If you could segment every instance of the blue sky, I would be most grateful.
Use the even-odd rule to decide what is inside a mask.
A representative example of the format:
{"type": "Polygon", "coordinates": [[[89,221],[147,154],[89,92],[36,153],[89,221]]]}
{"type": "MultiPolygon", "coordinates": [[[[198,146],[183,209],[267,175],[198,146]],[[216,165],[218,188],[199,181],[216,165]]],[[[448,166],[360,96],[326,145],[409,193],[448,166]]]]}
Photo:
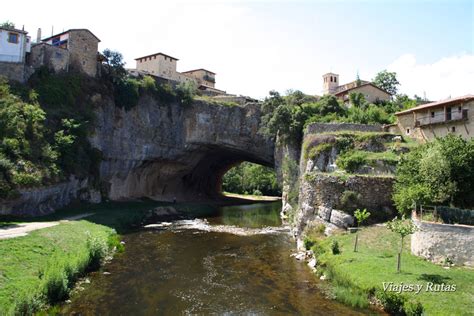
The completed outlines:
{"type": "Polygon", "coordinates": [[[0,12],[0,20],[11,20],[19,26],[24,25],[34,39],[38,27],[43,28],[43,35],[50,35],[52,25],[56,33],[68,28],[90,28],[101,40],[100,49],[111,48],[122,52],[129,67],[134,68],[134,58],[160,51],[179,58],[178,70],[183,71],[195,68],[207,68],[217,73],[217,87],[233,93],[264,97],[270,89],[280,90],[299,89],[309,94],[321,94],[322,74],[331,71],[340,74],[341,83],[353,80],[359,71],[361,79],[371,79],[379,70],[387,69],[398,72],[402,91],[410,95],[426,93],[428,98],[435,100],[474,92],[474,1],[174,1],[125,1],[112,5],[106,2],[82,0],[73,12],[65,10],[63,1],[26,1],[28,10],[17,10],[15,3],[6,3],[7,8],[0,12]]]}

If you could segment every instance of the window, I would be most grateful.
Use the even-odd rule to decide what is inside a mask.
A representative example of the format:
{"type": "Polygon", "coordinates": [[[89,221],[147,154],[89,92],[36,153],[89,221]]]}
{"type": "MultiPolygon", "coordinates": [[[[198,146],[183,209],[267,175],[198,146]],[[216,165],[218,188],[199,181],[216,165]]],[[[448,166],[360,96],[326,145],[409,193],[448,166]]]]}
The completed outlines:
{"type": "Polygon", "coordinates": [[[462,106],[459,106],[458,108],[458,112],[460,112],[461,114],[462,110],[462,106]]]}
{"type": "Polygon", "coordinates": [[[434,118],[435,116],[435,112],[431,112],[431,118],[434,118]]]}
{"type": "Polygon", "coordinates": [[[16,33],[10,33],[12,32],[8,33],[8,42],[11,43],[17,44],[19,39],[19,35],[16,33]]]}
{"type": "Polygon", "coordinates": [[[410,134],[410,129],[408,127],[406,130],[406,134],[410,134]]]}
{"type": "Polygon", "coordinates": [[[454,133],[456,132],[456,130],[455,126],[452,126],[451,128],[451,132],[454,133]]]}

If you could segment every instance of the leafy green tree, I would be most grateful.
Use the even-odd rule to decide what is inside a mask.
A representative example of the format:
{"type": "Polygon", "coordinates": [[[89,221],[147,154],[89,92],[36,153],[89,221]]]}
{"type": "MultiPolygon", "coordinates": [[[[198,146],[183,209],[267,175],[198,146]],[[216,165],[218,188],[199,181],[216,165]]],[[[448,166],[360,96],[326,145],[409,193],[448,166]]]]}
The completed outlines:
{"type": "Polygon", "coordinates": [[[382,70],[384,71],[379,72],[372,81],[374,84],[380,88],[385,90],[391,94],[394,95],[398,92],[398,87],[400,84],[396,76],[396,72],[389,72],[386,70],[382,70]]]}
{"type": "Polygon", "coordinates": [[[401,237],[400,247],[398,252],[397,259],[397,272],[400,273],[401,269],[401,254],[402,256],[404,238],[409,235],[412,234],[418,230],[414,222],[410,219],[406,219],[403,215],[401,219],[395,218],[391,221],[387,223],[387,228],[401,237]]]}
{"type": "MultiPolygon", "coordinates": [[[[372,214],[365,209],[362,210],[358,209],[357,209],[354,213],[355,218],[356,218],[358,228],[365,220],[369,219],[368,218],[372,214]]],[[[354,252],[357,252],[358,242],[358,231],[357,229],[356,234],[354,246],[354,252]]]]}
{"type": "Polygon", "coordinates": [[[124,67],[125,63],[123,60],[123,56],[120,52],[111,50],[106,48],[102,53],[106,59],[104,64],[105,72],[106,76],[114,83],[121,81],[125,78],[127,72],[124,67]]]}
{"type": "Polygon", "coordinates": [[[8,29],[15,29],[15,24],[13,22],[7,21],[3,21],[5,22],[0,23],[0,27],[8,29]]]}
{"type": "Polygon", "coordinates": [[[336,97],[332,95],[325,95],[318,101],[320,109],[319,114],[323,116],[332,113],[340,114],[344,114],[345,110],[344,109],[339,103],[336,97]]]}
{"type": "Polygon", "coordinates": [[[394,187],[394,201],[399,211],[406,214],[410,212],[414,202],[418,204],[451,204],[455,206],[468,208],[474,206],[474,197],[472,193],[474,189],[474,140],[465,140],[459,136],[449,135],[418,147],[402,156],[398,165],[396,181],[394,187]]]}
{"type": "Polygon", "coordinates": [[[222,186],[224,191],[241,194],[248,194],[277,196],[281,194],[281,189],[277,181],[275,171],[271,168],[248,162],[244,162],[229,170],[223,177],[223,184],[222,186]],[[254,194],[259,193],[261,194],[254,194]]]}
{"type": "Polygon", "coordinates": [[[358,108],[365,109],[368,107],[368,103],[365,98],[363,94],[359,92],[350,92],[349,95],[349,100],[351,105],[358,108]]]}

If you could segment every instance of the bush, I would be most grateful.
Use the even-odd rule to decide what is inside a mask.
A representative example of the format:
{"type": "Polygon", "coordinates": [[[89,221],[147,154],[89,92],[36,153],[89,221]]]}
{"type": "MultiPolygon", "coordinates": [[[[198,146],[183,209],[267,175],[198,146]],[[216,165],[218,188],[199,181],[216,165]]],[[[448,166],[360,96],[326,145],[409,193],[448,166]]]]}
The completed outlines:
{"type": "Polygon", "coordinates": [[[402,315],[404,314],[403,307],[405,301],[404,297],[395,293],[390,292],[386,292],[382,290],[380,290],[376,292],[376,298],[379,300],[385,311],[392,315],[402,315]]]}
{"type": "Polygon", "coordinates": [[[305,237],[303,241],[304,248],[307,250],[309,250],[315,245],[315,241],[314,241],[311,239],[307,237],[305,237]]]}
{"type": "Polygon", "coordinates": [[[336,161],[336,165],[340,168],[350,173],[354,173],[355,172],[362,166],[367,163],[366,156],[367,155],[363,152],[359,151],[351,151],[344,153],[338,157],[336,161]]]}
{"type": "Polygon", "coordinates": [[[340,206],[342,210],[351,212],[355,210],[357,207],[360,200],[360,194],[354,191],[349,190],[345,190],[342,194],[339,200],[340,206]]]}
{"type": "Polygon", "coordinates": [[[105,257],[108,252],[108,247],[107,242],[100,238],[94,237],[88,234],[87,239],[87,247],[89,251],[89,262],[88,267],[92,270],[98,269],[100,266],[102,261],[105,257]]]}
{"type": "Polygon", "coordinates": [[[333,255],[337,255],[341,253],[339,246],[339,244],[337,240],[333,240],[331,244],[331,248],[332,252],[333,255]]]}
{"type": "Polygon", "coordinates": [[[407,316],[419,316],[423,315],[424,309],[421,303],[415,299],[409,299],[404,303],[403,308],[404,311],[407,316]]]}
{"type": "Polygon", "coordinates": [[[451,224],[457,224],[474,225],[474,210],[454,208],[442,206],[437,207],[437,211],[444,223],[451,224]]]}

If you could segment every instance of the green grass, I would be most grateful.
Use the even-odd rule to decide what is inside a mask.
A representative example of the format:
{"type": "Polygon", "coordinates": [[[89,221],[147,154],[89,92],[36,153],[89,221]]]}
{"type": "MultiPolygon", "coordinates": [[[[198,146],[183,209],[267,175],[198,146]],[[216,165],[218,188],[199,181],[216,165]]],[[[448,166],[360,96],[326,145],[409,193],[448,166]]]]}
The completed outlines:
{"type": "Polygon", "coordinates": [[[458,267],[447,269],[410,254],[410,241],[406,239],[402,258],[401,273],[396,273],[397,249],[399,242],[399,237],[384,227],[376,226],[363,229],[359,236],[359,249],[357,253],[353,252],[354,234],[347,234],[330,237],[320,242],[321,246],[327,251],[318,256],[319,264],[335,285],[334,293],[338,300],[357,306],[361,306],[361,296],[366,298],[371,294],[383,290],[383,282],[389,282],[411,284],[424,284],[434,281],[449,284],[456,284],[456,292],[427,292],[423,290],[417,295],[413,293],[405,293],[407,299],[414,298],[423,305],[426,315],[474,315],[474,273],[472,269],[458,267]],[[331,240],[338,240],[342,253],[334,256],[330,250],[331,240]]]}
{"type": "Polygon", "coordinates": [[[113,247],[118,246],[118,239],[115,231],[111,228],[81,220],[62,223],[54,227],[37,230],[32,232],[27,236],[10,239],[0,240],[0,309],[2,315],[25,314],[30,314],[66,298],[76,279],[92,268],[97,268],[101,261],[113,247]]]}

